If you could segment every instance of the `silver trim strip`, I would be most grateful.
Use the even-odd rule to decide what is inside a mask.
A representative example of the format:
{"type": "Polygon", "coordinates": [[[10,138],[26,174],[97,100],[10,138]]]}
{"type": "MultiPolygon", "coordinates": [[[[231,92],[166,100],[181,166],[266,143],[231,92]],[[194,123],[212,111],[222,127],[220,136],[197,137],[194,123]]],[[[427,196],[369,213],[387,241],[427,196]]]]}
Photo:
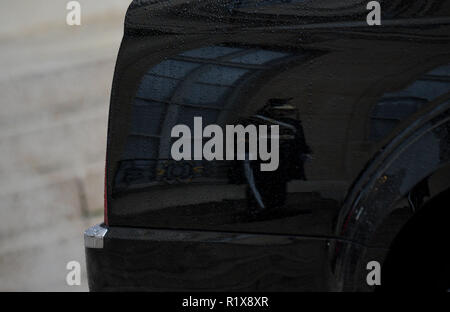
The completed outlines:
{"type": "Polygon", "coordinates": [[[85,248],[102,249],[104,245],[103,240],[105,236],[108,231],[108,229],[101,224],[97,224],[97,225],[91,227],[84,232],[84,242],[85,248]]]}

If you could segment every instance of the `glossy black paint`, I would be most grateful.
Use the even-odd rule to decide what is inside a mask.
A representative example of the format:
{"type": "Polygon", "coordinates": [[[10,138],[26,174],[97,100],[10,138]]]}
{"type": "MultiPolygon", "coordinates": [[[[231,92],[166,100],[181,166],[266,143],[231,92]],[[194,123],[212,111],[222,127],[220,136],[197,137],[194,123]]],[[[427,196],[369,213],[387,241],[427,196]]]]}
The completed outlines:
{"type": "Polygon", "coordinates": [[[117,63],[111,100],[107,163],[107,219],[110,229],[104,251],[87,250],[92,289],[128,289],[162,290],[173,289],[343,290],[368,289],[364,283],[366,259],[383,261],[391,242],[403,225],[425,201],[450,186],[450,177],[446,168],[450,162],[450,5],[444,1],[381,1],[383,26],[366,26],[366,1],[260,1],[257,5],[250,1],[172,1],[168,2],[134,1],[127,14],[124,36],[117,63]],[[193,127],[193,118],[201,116],[205,125],[279,124],[284,138],[280,142],[280,167],[274,172],[259,172],[258,166],[241,161],[174,161],[170,155],[172,127],[180,123],[193,127]],[[235,272],[239,276],[250,270],[252,260],[262,266],[244,280],[224,272],[235,272]],[[205,272],[196,284],[195,262],[205,272]],[[437,175],[438,187],[430,186],[429,180],[437,175]],[[158,279],[160,264],[162,272],[171,271],[158,279]],[[250,255],[239,257],[247,249],[250,255]],[[251,237],[243,244],[241,237],[251,237]]]}
{"type": "Polygon", "coordinates": [[[330,269],[324,268],[322,261],[311,261],[312,256],[324,260],[327,256],[328,240],[294,236],[217,232],[160,230],[112,227],[105,240],[105,249],[86,249],[90,291],[140,291],[144,290],[157,291],[242,291],[250,290],[259,291],[315,291],[329,289],[330,269]]]}

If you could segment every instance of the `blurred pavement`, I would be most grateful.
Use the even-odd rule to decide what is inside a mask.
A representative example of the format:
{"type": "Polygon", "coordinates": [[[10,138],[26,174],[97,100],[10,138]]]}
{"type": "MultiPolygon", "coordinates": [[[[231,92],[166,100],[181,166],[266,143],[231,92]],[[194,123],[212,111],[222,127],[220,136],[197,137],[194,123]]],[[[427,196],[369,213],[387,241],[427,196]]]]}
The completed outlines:
{"type": "Polygon", "coordinates": [[[87,290],[86,272],[84,264],[83,232],[88,226],[102,221],[103,205],[103,179],[108,105],[115,61],[123,32],[123,21],[126,9],[131,0],[81,0],[82,10],[82,26],[66,26],[66,1],[56,0],[16,0],[0,3],[0,106],[0,291],[83,291],[87,290]],[[65,282],[67,262],[74,260],[82,263],[82,286],[68,287],[65,282]]]}

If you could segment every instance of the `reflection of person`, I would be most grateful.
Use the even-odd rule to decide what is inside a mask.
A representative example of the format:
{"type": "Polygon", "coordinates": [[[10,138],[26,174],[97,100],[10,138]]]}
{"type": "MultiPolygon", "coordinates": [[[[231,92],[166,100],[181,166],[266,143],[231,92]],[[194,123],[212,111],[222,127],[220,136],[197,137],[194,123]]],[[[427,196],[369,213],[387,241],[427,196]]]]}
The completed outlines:
{"type": "Polygon", "coordinates": [[[307,145],[302,125],[295,107],[289,104],[290,99],[270,99],[262,109],[245,121],[246,124],[259,124],[278,125],[280,130],[279,152],[280,158],[278,170],[272,171],[260,171],[260,160],[252,161],[247,160],[243,162],[244,177],[248,186],[247,192],[250,208],[256,210],[270,209],[283,206],[285,204],[287,192],[287,182],[293,179],[306,179],[304,168],[304,163],[311,153],[311,148],[307,145]]]}
{"type": "Polygon", "coordinates": [[[310,156],[312,152],[309,146],[307,145],[301,120],[299,118],[297,109],[288,103],[292,98],[286,99],[270,99],[265,107],[253,117],[264,120],[273,124],[279,125],[280,129],[280,162],[286,171],[285,172],[289,180],[294,179],[299,179],[306,180],[304,169],[304,163],[310,156]]]}

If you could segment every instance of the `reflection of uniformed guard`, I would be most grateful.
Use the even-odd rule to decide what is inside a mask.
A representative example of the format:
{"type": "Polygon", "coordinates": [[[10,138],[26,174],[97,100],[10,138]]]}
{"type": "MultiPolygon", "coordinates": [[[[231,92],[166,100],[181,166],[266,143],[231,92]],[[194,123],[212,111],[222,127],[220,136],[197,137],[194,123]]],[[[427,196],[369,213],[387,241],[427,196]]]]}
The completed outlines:
{"type": "Polygon", "coordinates": [[[274,171],[260,171],[261,160],[249,161],[247,160],[243,162],[243,174],[248,187],[247,192],[250,208],[255,211],[267,210],[285,205],[287,192],[287,182],[293,179],[300,179],[305,180],[304,163],[311,153],[311,150],[306,142],[302,124],[298,117],[298,113],[295,107],[289,104],[290,99],[270,99],[264,107],[256,114],[252,116],[245,121],[246,124],[255,124],[278,125],[280,130],[279,153],[280,160],[278,169],[274,171]]]}

